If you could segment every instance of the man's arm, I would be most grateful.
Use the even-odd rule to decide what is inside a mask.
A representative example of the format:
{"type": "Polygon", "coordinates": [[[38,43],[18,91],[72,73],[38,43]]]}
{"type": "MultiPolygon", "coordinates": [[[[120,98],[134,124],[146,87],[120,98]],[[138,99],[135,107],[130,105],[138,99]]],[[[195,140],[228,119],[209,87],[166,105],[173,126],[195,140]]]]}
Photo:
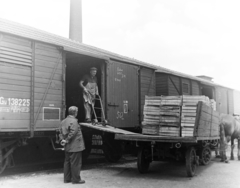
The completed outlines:
{"type": "Polygon", "coordinates": [[[84,91],[85,92],[87,93],[89,91],[85,88],[87,87],[84,87],[83,82],[84,84],[84,80],[85,76],[80,82],[79,84],[80,86],[84,91]]]}
{"type": "Polygon", "coordinates": [[[67,144],[68,143],[69,143],[74,135],[76,135],[78,131],[79,127],[78,123],[77,122],[76,120],[75,122],[71,122],[69,126],[69,132],[67,138],[65,139],[67,144]]]}

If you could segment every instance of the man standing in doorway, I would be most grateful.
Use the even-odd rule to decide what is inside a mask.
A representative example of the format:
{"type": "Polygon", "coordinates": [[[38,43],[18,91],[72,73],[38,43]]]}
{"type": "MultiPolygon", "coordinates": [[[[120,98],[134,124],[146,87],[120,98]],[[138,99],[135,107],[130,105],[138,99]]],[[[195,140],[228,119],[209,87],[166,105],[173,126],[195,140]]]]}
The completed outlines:
{"type": "Polygon", "coordinates": [[[83,90],[84,107],[85,111],[85,121],[87,122],[91,122],[92,120],[92,110],[91,106],[94,107],[95,103],[96,94],[97,95],[99,95],[98,91],[97,80],[96,73],[97,75],[97,69],[96,67],[92,67],[91,69],[90,67],[90,74],[84,75],[80,82],[80,86],[83,90]]]}
{"type": "Polygon", "coordinates": [[[69,115],[61,122],[60,131],[60,135],[59,135],[61,142],[60,142],[62,146],[64,146],[65,151],[64,172],[64,183],[68,183],[72,182],[72,184],[82,184],[86,182],[80,178],[80,173],[82,165],[82,152],[85,148],[84,140],[82,135],[81,128],[76,117],[78,113],[78,108],[74,106],[72,106],[68,109],[68,113],[69,115]]]}

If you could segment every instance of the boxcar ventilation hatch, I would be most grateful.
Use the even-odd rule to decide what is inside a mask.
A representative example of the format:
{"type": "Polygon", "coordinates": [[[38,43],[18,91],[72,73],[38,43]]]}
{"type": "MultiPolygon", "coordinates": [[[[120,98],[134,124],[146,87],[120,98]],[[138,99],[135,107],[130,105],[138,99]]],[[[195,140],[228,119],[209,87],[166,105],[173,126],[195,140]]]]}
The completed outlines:
{"type": "Polygon", "coordinates": [[[54,120],[55,121],[60,121],[60,108],[48,107],[43,107],[43,120],[48,121],[54,120]]]}

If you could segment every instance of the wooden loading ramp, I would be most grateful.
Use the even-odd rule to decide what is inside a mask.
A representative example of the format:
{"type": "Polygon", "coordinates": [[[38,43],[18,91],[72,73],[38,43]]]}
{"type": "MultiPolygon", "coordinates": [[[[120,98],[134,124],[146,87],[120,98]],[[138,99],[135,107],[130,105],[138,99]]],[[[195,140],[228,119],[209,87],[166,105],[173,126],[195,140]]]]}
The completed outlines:
{"type": "Polygon", "coordinates": [[[104,126],[102,124],[98,124],[84,123],[78,123],[82,126],[87,127],[93,129],[94,129],[105,132],[113,133],[117,134],[132,135],[138,135],[138,133],[136,133],[132,132],[117,128],[113,127],[108,125],[104,126]]]}

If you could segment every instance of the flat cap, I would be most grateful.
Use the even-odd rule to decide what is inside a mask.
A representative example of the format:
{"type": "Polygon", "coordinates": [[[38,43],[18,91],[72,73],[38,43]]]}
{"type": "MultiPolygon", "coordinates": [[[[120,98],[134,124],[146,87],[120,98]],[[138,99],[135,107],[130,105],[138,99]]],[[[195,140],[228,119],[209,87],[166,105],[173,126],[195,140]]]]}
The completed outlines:
{"type": "Polygon", "coordinates": [[[95,67],[91,67],[90,70],[93,71],[91,70],[96,70],[97,72],[97,68],[95,67]]]}

